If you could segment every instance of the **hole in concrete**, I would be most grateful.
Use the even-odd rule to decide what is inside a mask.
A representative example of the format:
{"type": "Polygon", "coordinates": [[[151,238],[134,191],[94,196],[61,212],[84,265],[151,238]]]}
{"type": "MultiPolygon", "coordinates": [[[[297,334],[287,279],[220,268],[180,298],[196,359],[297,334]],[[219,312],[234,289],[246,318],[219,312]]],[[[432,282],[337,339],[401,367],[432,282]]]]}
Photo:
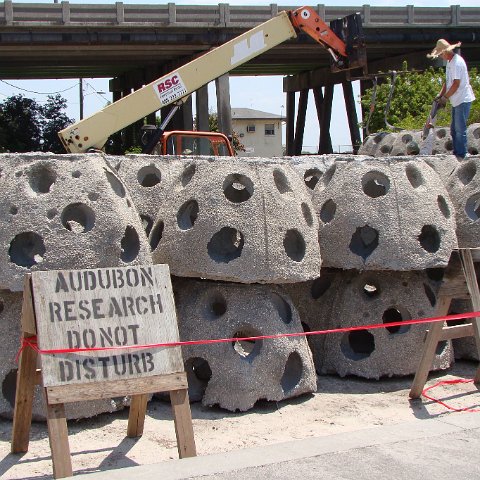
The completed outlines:
{"type": "Polygon", "coordinates": [[[448,341],[444,340],[439,342],[438,342],[435,353],[435,355],[442,355],[447,347],[448,345],[448,341]]]}
{"type": "Polygon", "coordinates": [[[140,214],[141,221],[147,237],[149,236],[153,226],[153,219],[149,216],[144,214],[140,214]]]}
{"type": "Polygon", "coordinates": [[[362,293],[369,299],[378,297],[380,295],[381,291],[381,290],[378,284],[372,280],[366,280],[362,288],[362,293]]]}
{"type": "Polygon", "coordinates": [[[88,198],[92,201],[97,201],[99,198],[99,194],[95,192],[92,192],[88,194],[88,198]]]}
{"type": "Polygon", "coordinates": [[[232,342],[232,346],[235,351],[244,359],[251,363],[254,359],[260,352],[262,345],[262,340],[239,340],[244,338],[261,336],[260,332],[250,327],[245,328],[237,331],[231,338],[237,339],[232,342]]]}
{"type": "Polygon", "coordinates": [[[335,216],[336,210],[336,204],[332,199],[328,199],[322,206],[320,212],[320,217],[321,221],[325,224],[327,224],[331,222],[335,216]]]}
{"type": "Polygon", "coordinates": [[[430,253],[434,253],[438,251],[440,247],[440,236],[438,232],[434,226],[430,225],[425,225],[422,229],[421,233],[418,238],[420,244],[424,250],[430,253]]]}
{"type": "Polygon", "coordinates": [[[140,169],[137,174],[137,179],[139,184],[143,187],[149,188],[153,187],[161,182],[161,173],[159,169],[155,165],[151,164],[152,165],[145,166],[140,169]]]}
{"type": "Polygon", "coordinates": [[[52,187],[56,180],[57,176],[56,172],[50,167],[46,165],[41,164],[37,164],[30,169],[28,173],[29,183],[31,188],[35,193],[40,194],[44,194],[49,193],[52,187]]]}
{"type": "Polygon", "coordinates": [[[446,137],[447,134],[446,129],[442,128],[437,128],[435,133],[438,139],[442,139],[446,137]]]}
{"type": "Polygon", "coordinates": [[[366,195],[372,198],[377,198],[386,195],[389,190],[390,186],[390,181],[386,175],[378,171],[370,171],[363,175],[362,180],[362,189],[366,195]]]}
{"type": "Polygon", "coordinates": [[[76,203],[68,205],[62,212],[60,218],[63,226],[68,230],[74,233],[85,233],[93,229],[95,225],[95,212],[88,206],[81,203],[76,203]]]}
{"type": "Polygon", "coordinates": [[[288,257],[294,261],[298,262],[302,261],[305,255],[306,251],[306,247],[305,242],[301,234],[295,229],[291,229],[286,232],[283,242],[284,248],[286,253],[288,257]]]}
{"type": "Polygon", "coordinates": [[[328,168],[324,175],[323,174],[322,182],[325,188],[328,184],[329,184],[333,177],[336,171],[336,165],[334,164],[328,168]]]}
{"type": "Polygon", "coordinates": [[[223,295],[218,292],[214,292],[216,293],[211,294],[207,300],[207,304],[205,313],[208,320],[215,320],[219,318],[225,314],[227,310],[227,304],[225,299],[223,295]]]}
{"type": "Polygon", "coordinates": [[[289,356],[285,365],[284,372],[281,379],[281,386],[284,393],[288,393],[296,387],[297,387],[302,377],[303,373],[303,363],[300,356],[298,352],[294,351],[289,356]]]}
{"type": "Polygon", "coordinates": [[[472,181],[476,174],[477,170],[475,163],[476,162],[470,161],[469,162],[463,163],[457,171],[457,175],[458,179],[462,182],[463,186],[468,184],[472,181]]]}
{"type": "Polygon", "coordinates": [[[9,213],[12,215],[16,215],[18,212],[18,207],[17,207],[13,205],[12,205],[9,210],[9,213]]]}
{"type": "Polygon", "coordinates": [[[22,232],[14,237],[10,244],[9,251],[9,256],[12,262],[19,266],[26,267],[31,267],[36,264],[41,263],[46,250],[42,237],[33,232],[22,232]]]}
{"type": "Polygon", "coordinates": [[[187,376],[189,397],[191,401],[196,402],[201,401],[212,375],[212,372],[208,362],[204,359],[200,357],[194,357],[188,359],[185,363],[185,369],[187,376]]]}
{"type": "Polygon", "coordinates": [[[429,302],[432,307],[434,307],[436,303],[436,296],[434,292],[431,287],[427,284],[424,283],[423,285],[425,293],[429,302]]]}
{"type": "Polygon", "coordinates": [[[467,215],[471,220],[475,221],[479,219],[480,217],[480,193],[477,193],[473,195],[467,200],[465,207],[465,211],[467,215]]]}
{"type": "Polygon", "coordinates": [[[332,286],[333,280],[334,275],[330,274],[321,274],[321,276],[313,281],[311,288],[311,295],[314,300],[317,300],[326,293],[327,290],[332,286]]]}
{"type": "Polygon", "coordinates": [[[281,194],[287,193],[292,191],[292,189],[288,180],[288,179],[284,173],[284,172],[278,169],[275,169],[273,173],[274,180],[276,187],[281,194]]]}
{"type": "Polygon", "coordinates": [[[373,139],[376,144],[380,143],[387,135],[387,132],[382,132],[375,134],[374,139],[373,139]]]}
{"type": "Polygon", "coordinates": [[[421,186],[425,183],[422,175],[420,171],[416,166],[410,164],[406,166],[406,170],[405,170],[407,178],[412,186],[415,189],[421,186]]]}
{"type": "Polygon", "coordinates": [[[80,178],[81,174],[81,172],[77,170],[73,172],[72,173],[72,177],[75,178],[80,178]]]}
{"type": "Polygon", "coordinates": [[[149,241],[151,249],[151,251],[153,251],[157,248],[160,241],[161,241],[164,229],[164,222],[162,221],[158,221],[153,227],[149,237],[149,241]]]}
{"type": "Polygon", "coordinates": [[[480,137],[480,128],[475,128],[472,133],[472,134],[475,139],[479,139],[480,137]]]}
{"type": "Polygon", "coordinates": [[[379,238],[378,231],[367,225],[362,227],[358,227],[355,232],[352,236],[351,241],[349,247],[351,252],[361,257],[364,261],[371,255],[378,246],[379,238]]]}
{"type": "Polygon", "coordinates": [[[230,201],[234,203],[241,203],[246,201],[250,199],[253,194],[254,190],[253,182],[246,176],[242,174],[235,173],[227,176],[223,184],[223,189],[225,197],[230,201]]]}
{"type": "Polygon", "coordinates": [[[1,297],[0,300],[0,315],[4,310],[4,301],[1,297]]]}
{"type": "Polygon", "coordinates": [[[293,315],[291,306],[283,297],[276,293],[271,293],[271,300],[273,305],[282,321],[286,324],[288,324],[292,321],[293,315]]]}
{"type": "Polygon", "coordinates": [[[451,214],[449,207],[446,200],[442,195],[438,195],[437,199],[437,203],[440,210],[442,214],[446,219],[450,218],[451,214]]]}
{"type": "Polygon", "coordinates": [[[50,221],[51,220],[57,216],[58,212],[59,211],[55,208],[51,209],[50,208],[47,212],[47,217],[50,221]]]}
{"type": "MultiPolygon", "coordinates": [[[[410,320],[411,318],[410,314],[404,309],[400,307],[391,307],[383,312],[382,319],[384,324],[396,322],[402,322],[405,320],[410,320]]],[[[405,333],[410,329],[410,325],[404,326],[397,325],[399,326],[392,326],[386,327],[387,331],[392,334],[401,334],[405,333]]]]}
{"type": "Polygon", "coordinates": [[[185,187],[192,179],[196,171],[196,167],[195,164],[191,164],[187,166],[186,166],[182,173],[181,180],[182,186],[185,187]]]}
{"type": "Polygon", "coordinates": [[[181,230],[186,230],[191,229],[194,225],[199,213],[199,208],[198,204],[196,200],[192,199],[184,203],[180,208],[177,214],[177,224],[181,230]]]}
{"type": "Polygon", "coordinates": [[[303,216],[308,226],[312,226],[313,224],[313,218],[312,213],[309,206],[305,203],[304,202],[301,204],[301,208],[303,216]]]}
{"type": "Polygon", "coordinates": [[[408,143],[406,147],[406,151],[407,155],[417,155],[420,153],[420,149],[418,143],[414,141],[412,141],[408,143]]]}
{"type": "Polygon", "coordinates": [[[322,173],[319,169],[313,168],[312,169],[308,169],[304,174],[304,181],[306,185],[309,189],[314,190],[315,187],[320,179],[322,175],[322,173]]]}
{"type": "Polygon", "coordinates": [[[4,378],[2,385],[2,392],[3,396],[8,402],[13,409],[15,406],[16,385],[17,377],[17,369],[11,369],[4,378]]]}
{"type": "Polygon", "coordinates": [[[476,148],[471,146],[471,147],[468,148],[468,153],[471,155],[477,155],[479,154],[479,150],[476,148]]]}
{"type": "Polygon", "coordinates": [[[115,194],[121,198],[124,198],[126,194],[125,188],[124,187],[120,180],[119,180],[115,174],[108,170],[104,169],[107,179],[113,190],[115,194]]]}
{"type": "Polygon", "coordinates": [[[405,144],[407,144],[413,140],[413,139],[412,135],[408,134],[404,134],[403,136],[402,134],[401,141],[405,144]]]}
{"type": "Polygon", "coordinates": [[[453,142],[450,140],[445,143],[445,149],[448,151],[452,151],[453,149],[453,142]]]}
{"type": "Polygon", "coordinates": [[[427,276],[430,280],[437,281],[442,281],[444,276],[445,270],[444,268],[427,268],[426,271],[427,276]]]}
{"type": "Polygon", "coordinates": [[[344,334],[341,341],[340,348],[345,357],[351,360],[356,361],[362,360],[367,358],[372,354],[375,349],[375,340],[373,335],[367,330],[356,330],[344,334]]]}
{"type": "Polygon", "coordinates": [[[244,238],[242,232],[230,227],[223,227],[221,230],[214,234],[208,243],[207,248],[208,253],[211,259],[219,263],[227,263],[241,256],[244,244],[244,238]]]}
{"type": "Polygon", "coordinates": [[[121,241],[121,255],[120,257],[123,262],[129,263],[136,259],[139,253],[140,249],[140,241],[139,236],[136,230],[133,226],[128,225],[125,230],[124,236],[121,241]]]}
{"type": "Polygon", "coordinates": [[[393,146],[386,145],[382,145],[380,149],[381,153],[385,154],[389,154],[391,151],[393,146]]]}

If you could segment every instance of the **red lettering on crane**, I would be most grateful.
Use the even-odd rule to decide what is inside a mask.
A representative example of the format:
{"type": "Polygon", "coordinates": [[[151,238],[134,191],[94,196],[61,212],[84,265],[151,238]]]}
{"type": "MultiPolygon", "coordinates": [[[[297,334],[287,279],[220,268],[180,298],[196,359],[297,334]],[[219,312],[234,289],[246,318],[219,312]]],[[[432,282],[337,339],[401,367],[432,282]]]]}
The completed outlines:
{"type": "Polygon", "coordinates": [[[161,93],[166,91],[179,84],[179,79],[177,75],[174,75],[170,78],[168,78],[158,84],[157,85],[158,91],[161,93]]]}

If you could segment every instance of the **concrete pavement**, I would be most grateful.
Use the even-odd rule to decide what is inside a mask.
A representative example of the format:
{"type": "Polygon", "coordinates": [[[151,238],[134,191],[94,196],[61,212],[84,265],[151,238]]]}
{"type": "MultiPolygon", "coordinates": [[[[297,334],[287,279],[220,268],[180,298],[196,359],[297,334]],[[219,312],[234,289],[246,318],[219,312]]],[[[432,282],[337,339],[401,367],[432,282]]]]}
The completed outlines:
{"type": "Polygon", "coordinates": [[[452,413],[443,414],[432,419],[417,420],[396,425],[383,426],[322,437],[315,437],[268,446],[252,448],[213,455],[168,461],[157,464],[139,466],[75,476],[77,480],[115,480],[192,479],[196,478],[209,479],[217,478],[230,479],[247,478],[251,479],[318,478],[341,480],[358,480],[388,477],[397,480],[421,478],[439,478],[443,480],[480,479],[480,468],[477,455],[480,450],[480,413],[452,413]]]}

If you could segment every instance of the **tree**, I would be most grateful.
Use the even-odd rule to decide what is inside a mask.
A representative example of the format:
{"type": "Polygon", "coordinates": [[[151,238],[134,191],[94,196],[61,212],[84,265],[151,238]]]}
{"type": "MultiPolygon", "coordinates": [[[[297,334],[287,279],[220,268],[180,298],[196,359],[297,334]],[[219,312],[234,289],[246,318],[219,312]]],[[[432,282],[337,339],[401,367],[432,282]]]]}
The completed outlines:
{"type": "Polygon", "coordinates": [[[66,101],[58,94],[54,96],[49,96],[45,105],[41,106],[35,100],[27,98],[22,95],[16,95],[8,98],[0,104],[0,152],[12,152],[49,151],[55,153],[64,153],[65,151],[56,133],[75,121],[62,112],[66,107],[66,101]]]}
{"type": "MultiPolygon", "coordinates": [[[[445,80],[445,74],[444,69],[435,69],[431,67],[423,72],[411,72],[399,74],[396,80],[387,119],[390,124],[401,129],[416,130],[421,130],[426,122],[433,100],[440,90],[442,84],[445,80]]],[[[376,89],[375,109],[371,116],[369,124],[369,133],[388,130],[384,118],[384,114],[391,88],[392,76],[378,76],[379,83],[376,89]]],[[[480,76],[477,69],[470,69],[470,80],[476,97],[480,100],[480,76]]],[[[449,125],[451,117],[449,103],[446,108],[440,111],[437,117],[437,126],[444,126],[449,125]]],[[[363,118],[367,119],[374,87],[366,90],[365,94],[361,97],[361,103],[365,113],[363,118]]],[[[480,121],[480,107],[477,102],[473,102],[469,123],[475,123],[480,121]]],[[[406,61],[403,66],[403,71],[408,71],[406,61]]]]}
{"type": "Polygon", "coordinates": [[[65,150],[58,136],[58,132],[74,122],[74,120],[69,118],[63,110],[67,107],[67,101],[58,94],[54,96],[48,96],[48,101],[44,106],[40,107],[40,111],[43,118],[41,122],[42,128],[42,140],[43,138],[42,150],[46,152],[60,153],[64,153],[65,150]]]}
{"type": "Polygon", "coordinates": [[[40,150],[42,136],[40,116],[40,108],[34,100],[27,98],[22,95],[17,95],[8,98],[0,104],[0,151],[5,152],[21,152],[36,151],[40,150]]]}

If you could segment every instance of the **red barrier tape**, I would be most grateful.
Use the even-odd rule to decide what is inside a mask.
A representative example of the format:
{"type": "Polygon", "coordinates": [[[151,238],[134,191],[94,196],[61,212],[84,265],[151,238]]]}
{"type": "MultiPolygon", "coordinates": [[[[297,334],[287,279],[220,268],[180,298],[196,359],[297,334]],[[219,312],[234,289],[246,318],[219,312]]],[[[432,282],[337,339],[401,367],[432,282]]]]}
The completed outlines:
{"type": "Polygon", "coordinates": [[[16,357],[18,357],[25,346],[29,346],[41,354],[45,355],[103,351],[141,349],[163,348],[170,347],[224,343],[243,341],[253,341],[267,339],[273,339],[327,334],[334,333],[342,333],[361,330],[368,330],[391,327],[430,323],[451,320],[480,317],[480,311],[456,314],[446,316],[434,317],[368,325],[357,326],[323,330],[304,332],[289,333],[270,335],[265,335],[249,337],[183,341],[150,344],[104,347],[82,348],[50,349],[39,349],[37,342],[36,337],[24,338],[22,345],[16,357]]]}
{"type": "Polygon", "coordinates": [[[457,412],[480,412],[480,409],[473,408],[469,407],[463,408],[457,408],[453,407],[442,401],[434,397],[427,395],[428,391],[437,387],[444,385],[462,384],[469,383],[473,383],[474,379],[456,379],[454,380],[450,380],[440,381],[433,385],[426,388],[422,391],[422,396],[443,406],[450,410],[457,412]]]}

